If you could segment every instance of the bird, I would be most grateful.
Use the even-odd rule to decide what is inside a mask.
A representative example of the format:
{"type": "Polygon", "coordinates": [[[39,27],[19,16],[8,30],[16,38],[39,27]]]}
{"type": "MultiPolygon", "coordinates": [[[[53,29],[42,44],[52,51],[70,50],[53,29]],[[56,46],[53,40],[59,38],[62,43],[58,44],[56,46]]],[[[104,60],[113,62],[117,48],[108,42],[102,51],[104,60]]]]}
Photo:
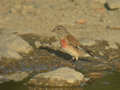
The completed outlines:
{"type": "Polygon", "coordinates": [[[79,41],[74,37],[76,36],[74,36],[69,32],[68,31],[66,27],[62,25],[58,25],[54,28],[53,28],[52,32],[55,32],[57,37],[58,37],[58,39],[60,43],[60,45],[64,52],[70,55],[71,55],[73,60],[77,60],[81,57],[91,57],[91,55],[86,51],[82,48],[79,46],[81,45],[79,41]]]}

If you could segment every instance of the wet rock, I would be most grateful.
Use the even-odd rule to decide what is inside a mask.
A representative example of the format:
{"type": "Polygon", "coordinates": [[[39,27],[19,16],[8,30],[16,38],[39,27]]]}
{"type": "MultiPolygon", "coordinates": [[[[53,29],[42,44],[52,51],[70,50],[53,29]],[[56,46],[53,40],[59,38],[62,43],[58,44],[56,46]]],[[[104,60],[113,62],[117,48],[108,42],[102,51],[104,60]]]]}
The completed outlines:
{"type": "Polygon", "coordinates": [[[28,90],[83,90],[83,88],[81,87],[36,87],[32,86],[34,87],[31,86],[30,85],[28,90]]]}
{"type": "Polygon", "coordinates": [[[10,81],[3,76],[0,76],[0,84],[4,83],[5,82],[10,81]]]}
{"type": "Polygon", "coordinates": [[[3,57],[7,58],[5,57],[10,58],[21,59],[22,55],[21,57],[18,53],[23,53],[27,54],[32,51],[33,51],[33,48],[24,40],[19,36],[11,33],[1,33],[0,38],[0,43],[1,41],[0,48],[0,53],[1,57],[3,57]]]}
{"type": "Polygon", "coordinates": [[[120,72],[120,61],[115,61],[112,63],[116,69],[116,71],[120,72]]]}
{"type": "Polygon", "coordinates": [[[103,73],[99,72],[91,72],[93,73],[89,73],[88,76],[88,77],[93,79],[102,78],[103,77],[103,73]]]}
{"type": "Polygon", "coordinates": [[[110,62],[106,61],[103,61],[101,58],[100,60],[94,59],[87,59],[89,60],[85,59],[81,60],[83,59],[79,60],[79,61],[75,63],[77,70],[79,70],[83,72],[89,73],[94,72],[98,72],[112,70],[113,69],[112,65],[108,63],[110,62]]]}
{"type": "Polygon", "coordinates": [[[31,72],[17,72],[13,73],[4,75],[0,75],[0,83],[8,82],[9,81],[13,81],[18,82],[23,80],[29,77],[30,73],[31,72]]]}
{"type": "Polygon", "coordinates": [[[82,73],[78,72],[73,69],[67,67],[63,67],[61,68],[60,68],[56,70],[45,73],[41,73],[33,77],[28,83],[29,85],[42,86],[40,85],[45,86],[78,86],[87,80],[84,79],[86,79],[82,73]]]}
{"type": "Polygon", "coordinates": [[[95,65],[93,68],[94,71],[103,71],[112,70],[112,66],[108,64],[97,64],[99,65],[95,65]]]}
{"type": "Polygon", "coordinates": [[[16,82],[21,81],[27,78],[30,74],[30,72],[14,72],[16,73],[5,75],[4,74],[4,78],[5,78],[10,81],[11,80],[16,82]]]}
{"type": "Polygon", "coordinates": [[[108,7],[111,9],[115,9],[120,8],[120,0],[108,0],[107,3],[108,7]]]}

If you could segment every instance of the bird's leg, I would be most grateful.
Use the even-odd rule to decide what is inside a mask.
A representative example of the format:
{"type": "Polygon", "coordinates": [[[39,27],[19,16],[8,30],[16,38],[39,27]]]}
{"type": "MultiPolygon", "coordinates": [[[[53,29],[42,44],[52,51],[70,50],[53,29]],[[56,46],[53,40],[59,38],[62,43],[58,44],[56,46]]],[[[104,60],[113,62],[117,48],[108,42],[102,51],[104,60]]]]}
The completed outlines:
{"type": "Polygon", "coordinates": [[[75,60],[78,60],[80,58],[76,57],[75,56],[75,60]]]}
{"type": "Polygon", "coordinates": [[[76,57],[72,57],[72,60],[76,59],[74,58],[76,57]]]}
{"type": "Polygon", "coordinates": [[[76,58],[74,57],[72,57],[72,61],[75,62],[76,60],[76,58]]]}

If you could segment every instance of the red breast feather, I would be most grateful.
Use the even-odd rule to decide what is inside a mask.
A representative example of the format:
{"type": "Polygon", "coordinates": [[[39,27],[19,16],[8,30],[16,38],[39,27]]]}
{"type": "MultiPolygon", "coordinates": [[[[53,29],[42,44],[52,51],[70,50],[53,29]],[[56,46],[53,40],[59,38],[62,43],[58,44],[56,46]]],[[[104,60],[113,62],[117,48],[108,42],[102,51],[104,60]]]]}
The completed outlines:
{"type": "Polygon", "coordinates": [[[64,38],[63,40],[62,38],[61,43],[62,48],[66,48],[67,44],[66,40],[64,38]]]}

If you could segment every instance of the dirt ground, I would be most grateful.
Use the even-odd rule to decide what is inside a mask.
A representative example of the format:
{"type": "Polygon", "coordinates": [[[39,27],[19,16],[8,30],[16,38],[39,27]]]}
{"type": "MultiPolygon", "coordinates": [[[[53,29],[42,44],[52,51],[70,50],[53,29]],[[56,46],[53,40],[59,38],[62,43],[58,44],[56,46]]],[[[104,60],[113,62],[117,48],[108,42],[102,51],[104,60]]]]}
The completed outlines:
{"type": "Polygon", "coordinates": [[[119,36],[120,30],[120,25],[119,27],[120,21],[120,10],[110,10],[106,8],[104,4],[96,0],[51,0],[53,1],[47,0],[9,0],[5,0],[0,2],[0,26],[1,30],[7,31],[18,32],[19,34],[32,33],[33,33],[46,36],[50,36],[55,35],[50,31],[57,25],[63,25],[67,27],[70,32],[74,35],[80,40],[86,39],[99,40],[107,40],[113,42],[120,42],[120,34],[119,36]]]}

